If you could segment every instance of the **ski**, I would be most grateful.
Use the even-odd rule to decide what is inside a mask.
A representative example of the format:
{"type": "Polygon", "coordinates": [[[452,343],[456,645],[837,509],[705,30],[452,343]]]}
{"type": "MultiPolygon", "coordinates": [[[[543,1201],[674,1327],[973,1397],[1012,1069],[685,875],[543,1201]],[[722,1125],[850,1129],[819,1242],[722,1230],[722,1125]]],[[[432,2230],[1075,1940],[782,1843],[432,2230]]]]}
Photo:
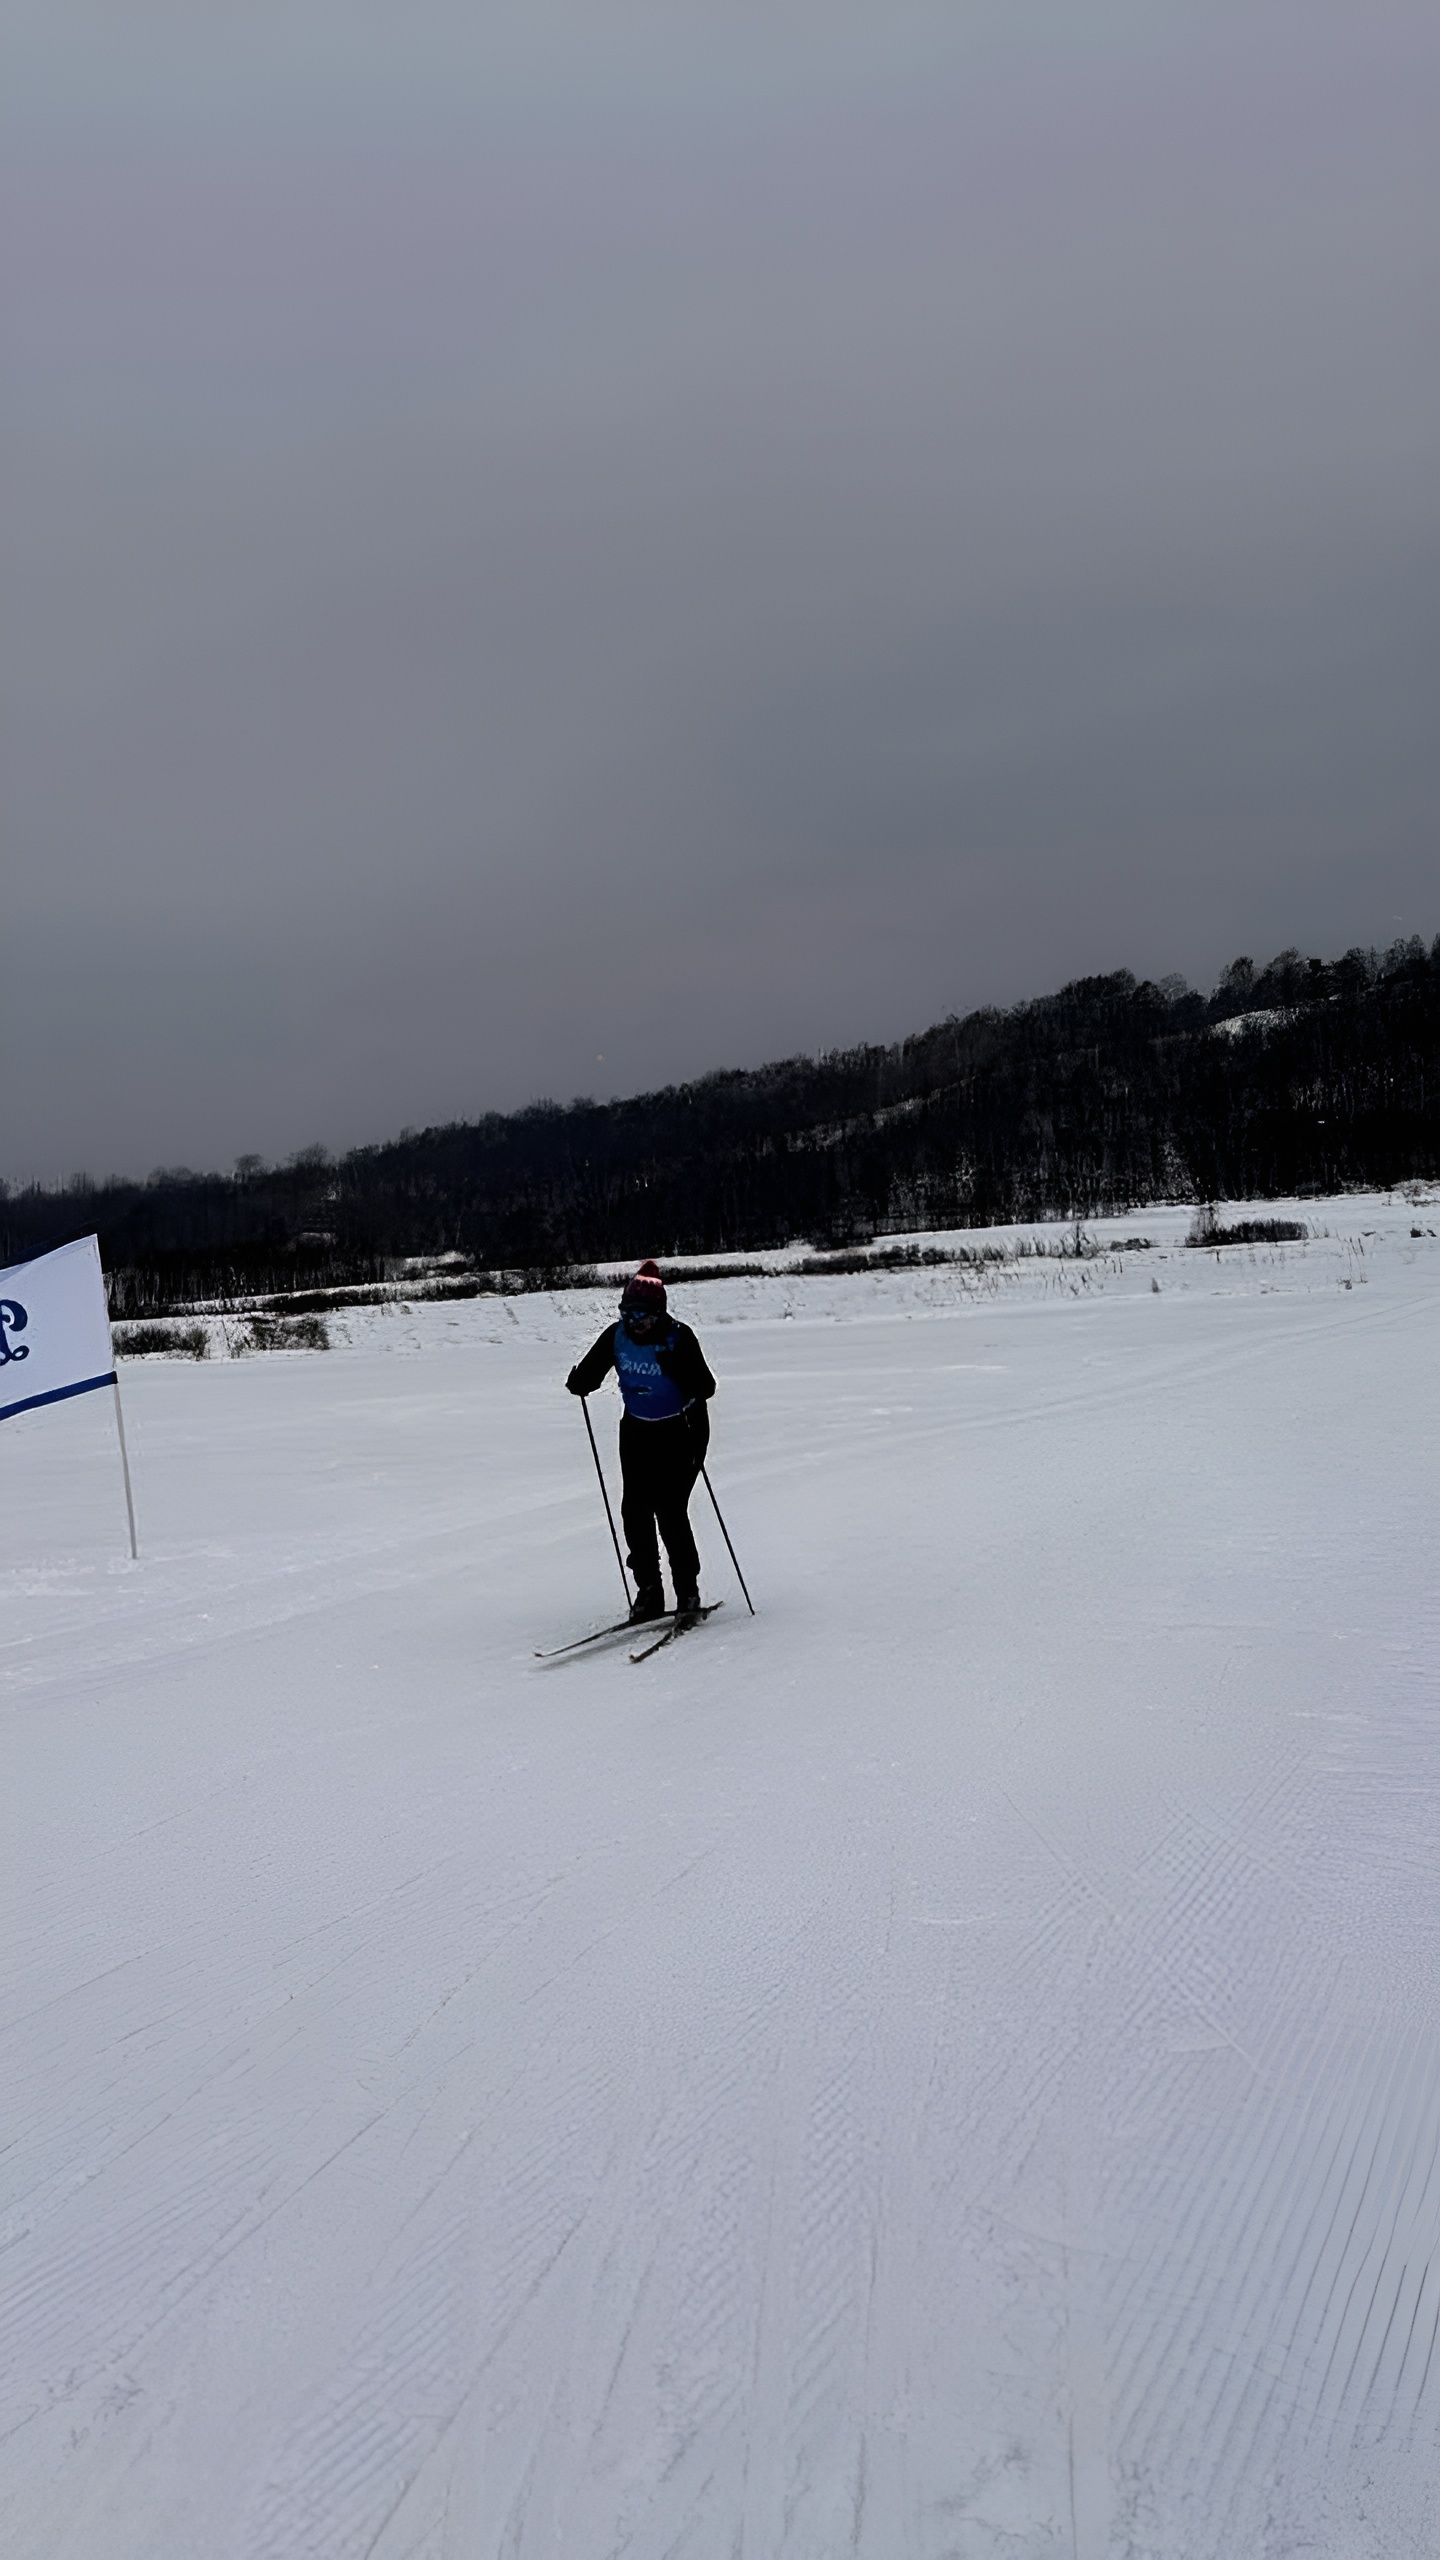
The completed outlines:
{"type": "Polygon", "coordinates": [[[627,1619],[615,1622],[556,1648],[535,1649],[535,1659],[551,1660],[598,1643],[607,1638],[622,1634],[633,1634],[654,1625],[659,1625],[673,1618],[675,1612],[663,1612],[655,1619],[637,1620],[627,1619]]]}
{"type": "Polygon", "coordinates": [[[703,1605],[698,1611],[688,1612],[682,1617],[677,1613],[670,1613],[671,1621],[664,1634],[629,1656],[630,1661],[637,1664],[648,1660],[661,1649],[701,1623],[723,1605],[723,1601],[703,1605]]]}
{"type": "Polygon", "coordinates": [[[635,1623],[627,1619],[612,1623],[558,1647],[545,1649],[535,1648],[535,1659],[550,1660],[600,1642],[606,1638],[632,1631],[635,1623]]]}

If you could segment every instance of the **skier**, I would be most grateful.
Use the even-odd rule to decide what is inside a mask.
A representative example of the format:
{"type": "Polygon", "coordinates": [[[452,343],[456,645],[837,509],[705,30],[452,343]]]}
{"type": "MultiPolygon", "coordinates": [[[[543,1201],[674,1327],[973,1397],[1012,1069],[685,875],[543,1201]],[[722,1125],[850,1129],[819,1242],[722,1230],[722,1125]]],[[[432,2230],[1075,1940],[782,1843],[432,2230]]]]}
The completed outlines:
{"type": "Polygon", "coordinates": [[[709,1437],[708,1401],[717,1386],[692,1329],[668,1316],[666,1294],[657,1265],[647,1259],[623,1288],[619,1321],[606,1328],[566,1379],[568,1391],[581,1397],[595,1391],[612,1368],[617,1372],[624,1408],[618,1433],[623,1485],[622,1515],[637,1592],[629,1614],[635,1624],[665,1614],[657,1531],[668,1555],[680,1619],[699,1613],[699,1558],[688,1516],[689,1498],[705,1458],[709,1437]]]}

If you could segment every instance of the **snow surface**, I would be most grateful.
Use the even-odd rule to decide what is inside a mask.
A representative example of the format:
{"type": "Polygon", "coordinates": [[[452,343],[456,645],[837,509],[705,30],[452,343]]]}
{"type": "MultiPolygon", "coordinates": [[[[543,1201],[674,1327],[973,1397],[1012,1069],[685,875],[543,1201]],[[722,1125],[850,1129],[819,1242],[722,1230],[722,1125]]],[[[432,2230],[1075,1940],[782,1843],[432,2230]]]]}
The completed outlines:
{"type": "Polygon", "coordinates": [[[6,1714],[0,2544],[12,2560],[777,2560],[1432,2554],[1440,2549],[1440,1796],[1434,1559],[1440,1205],[1433,1198],[1299,1203],[1307,1245],[1187,1253],[1183,1211],[1147,1211],[1091,1233],[1150,1237],[1150,1250],[872,1276],[675,1285],[719,1376],[712,1473],[761,1614],[749,1620],[704,1505],[696,1512],[716,1619],[639,1669],[619,1650],[543,1667],[532,1653],[612,1614],[619,1588],[578,1412],[559,1382],[607,1310],[595,1293],[352,1312],[331,1353],[126,1367],[142,1555],[130,1566],[108,1397],[18,1417],[0,1439],[0,1647],[6,1714]]]}

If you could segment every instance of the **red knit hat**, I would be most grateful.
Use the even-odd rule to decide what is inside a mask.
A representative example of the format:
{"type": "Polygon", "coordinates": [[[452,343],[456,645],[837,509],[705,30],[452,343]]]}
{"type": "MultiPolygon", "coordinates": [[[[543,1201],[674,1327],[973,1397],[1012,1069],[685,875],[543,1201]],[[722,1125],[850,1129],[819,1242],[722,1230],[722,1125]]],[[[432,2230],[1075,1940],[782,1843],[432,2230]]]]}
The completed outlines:
{"type": "Polygon", "coordinates": [[[666,1294],[657,1265],[653,1260],[646,1260],[626,1283],[622,1295],[622,1309],[648,1314],[664,1315],[667,1304],[666,1294]]]}

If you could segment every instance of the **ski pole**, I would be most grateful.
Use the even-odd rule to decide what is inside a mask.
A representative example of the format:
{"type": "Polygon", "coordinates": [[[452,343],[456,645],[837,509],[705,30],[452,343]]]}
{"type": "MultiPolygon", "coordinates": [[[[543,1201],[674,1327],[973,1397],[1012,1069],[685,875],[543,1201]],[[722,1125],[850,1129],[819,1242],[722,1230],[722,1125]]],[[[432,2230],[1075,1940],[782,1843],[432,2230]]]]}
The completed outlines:
{"type": "Polygon", "coordinates": [[[702,1463],[701,1472],[727,1548],[750,1613],[757,1614],[736,1557],[735,1552],[706,1468],[702,1463]]]}
{"type": "Polygon", "coordinates": [[[621,1576],[627,1608],[631,1605],[632,1595],[625,1567],[593,1430],[588,1412],[588,1399],[582,1395],[580,1400],[611,1536],[621,1576]]]}

